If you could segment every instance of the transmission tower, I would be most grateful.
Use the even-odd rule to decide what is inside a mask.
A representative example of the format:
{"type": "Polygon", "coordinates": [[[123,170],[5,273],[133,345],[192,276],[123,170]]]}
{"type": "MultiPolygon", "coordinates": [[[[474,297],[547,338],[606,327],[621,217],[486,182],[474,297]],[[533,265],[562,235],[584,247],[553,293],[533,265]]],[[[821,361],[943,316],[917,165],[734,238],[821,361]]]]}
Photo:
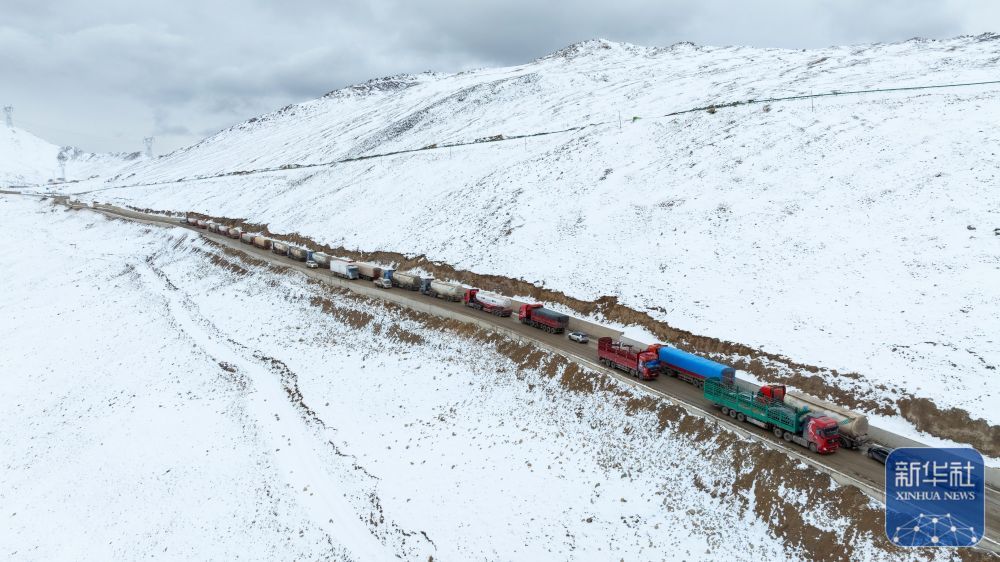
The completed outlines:
{"type": "Polygon", "coordinates": [[[152,147],[154,139],[154,137],[144,137],[145,149],[145,153],[146,157],[151,158],[153,157],[153,151],[152,147]]]}
{"type": "Polygon", "coordinates": [[[5,115],[6,123],[8,128],[13,128],[13,106],[8,105],[3,107],[5,115]]]}

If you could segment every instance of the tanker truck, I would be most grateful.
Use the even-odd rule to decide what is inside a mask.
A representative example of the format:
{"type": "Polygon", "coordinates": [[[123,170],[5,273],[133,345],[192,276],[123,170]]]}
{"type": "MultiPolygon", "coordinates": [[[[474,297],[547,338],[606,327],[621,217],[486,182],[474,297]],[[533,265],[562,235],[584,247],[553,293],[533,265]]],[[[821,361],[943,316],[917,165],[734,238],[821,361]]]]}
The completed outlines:
{"type": "Polygon", "coordinates": [[[271,247],[271,251],[276,254],[281,255],[287,255],[288,253],[289,245],[286,243],[275,240],[276,241],[272,241],[271,247]]]}
{"type": "Polygon", "coordinates": [[[393,285],[401,288],[416,291],[420,291],[426,293],[432,280],[431,278],[425,278],[416,273],[410,272],[394,272],[392,278],[393,285]]]}
{"type": "Polygon", "coordinates": [[[252,244],[255,236],[251,233],[245,233],[245,232],[240,235],[240,241],[245,244],[252,244]]]}
{"type": "Polygon", "coordinates": [[[546,331],[550,333],[562,333],[568,324],[569,320],[568,316],[554,311],[543,308],[541,304],[522,304],[519,310],[519,314],[518,318],[520,322],[546,331]]]}
{"type": "Polygon", "coordinates": [[[511,299],[499,295],[483,291],[477,288],[471,288],[464,291],[463,302],[469,307],[485,311],[494,315],[503,317],[507,317],[511,316],[512,310],[511,299]]]}
{"type": "Polygon", "coordinates": [[[704,380],[703,396],[725,414],[740,422],[747,422],[773,432],[775,436],[808,448],[814,453],[833,454],[841,444],[837,421],[819,412],[815,412],[806,407],[798,408],[785,403],[785,386],[779,385],[758,387],[735,380],[728,382],[719,379],[709,378],[704,380]]]}
{"type": "Polygon", "coordinates": [[[424,294],[457,302],[461,301],[464,294],[465,289],[462,285],[436,280],[431,280],[424,294]]]}
{"type": "Polygon", "coordinates": [[[242,230],[238,227],[228,228],[228,237],[234,239],[240,239],[242,234],[242,230]]]}
{"type": "Polygon", "coordinates": [[[263,249],[271,249],[271,240],[263,236],[253,236],[252,243],[255,247],[263,249]]]}
{"type": "Polygon", "coordinates": [[[735,378],[735,370],[731,367],[715,362],[700,356],[685,352],[679,349],[664,345],[657,345],[657,353],[663,369],[663,373],[680,379],[701,388],[706,379],[720,379],[727,382],[732,382],[735,378]]]}
{"type": "Polygon", "coordinates": [[[311,259],[316,263],[319,268],[328,269],[330,265],[331,260],[330,256],[322,252],[311,252],[311,259]]]}
{"type": "Polygon", "coordinates": [[[870,439],[868,434],[869,426],[867,418],[864,414],[855,413],[831,403],[816,398],[795,393],[788,393],[784,399],[785,404],[798,408],[807,408],[813,412],[822,413],[836,421],[839,428],[841,443],[844,448],[856,450],[865,445],[870,439]]]}
{"type": "Polygon", "coordinates": [[[304,262],[307,261],[309,252],[308,250],[303,248],[297,247],[289,247],[288,256],[293,259],[304,262]]]}

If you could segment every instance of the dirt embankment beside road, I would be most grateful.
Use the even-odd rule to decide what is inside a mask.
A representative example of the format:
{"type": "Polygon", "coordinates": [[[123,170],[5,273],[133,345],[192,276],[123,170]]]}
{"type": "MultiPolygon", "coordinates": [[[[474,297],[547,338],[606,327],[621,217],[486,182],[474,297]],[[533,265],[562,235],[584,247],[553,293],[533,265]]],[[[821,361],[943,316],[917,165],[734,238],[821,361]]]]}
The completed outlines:
{"type": "MultiPolygon", "coordinates": [[[[855,546],[870,541],[880,550],[890,553],[898,550],[884,535],[884,511],[856,487],[839,487],[831,494],[833,482],[827,474],[803,468],[798,461],[759,442],[741,439],[734,433],[721,431],[718,422],[689,414],[682,408],[651,396],[638,396],[611,377],[586,370],[575,363],[526,343],[455,320],[423,314],[393,303],[378,301],[311,281],[321,291],[363,302],[362,311],[337,307],[333,299],[322,296],[312,296],[308,303],[355,329],[390,330],[364,309],[379,307],[390,310],[395,318],[406,318],[425,328],[452,333],[475,340],[498,351],[517,365],[516,378],[525,380],[527,371],[539,371],[560,388],[571,393],[600,394],[619,404],[630,418],[650,414],[659,422],[655,430],[690,440],[692,447],[699,447],[714,460],[725,464],[735,477],[730,480],[705,480],[695,475],[693,485],[715,497],[731,498],[742,510],[752,510],[756,517],[768,523],[771,532],[786,544],[801,549],[805,559],[843,561],[856,560],[855,546]],[[826,527],[808,514],[836,513],[848,522],[843,527],[826,527]]],[[[966,550],[954,555],[961,560],[987,560],[989,556],[977,551],[966,550]]],[[[691,517],[698,517],[696,510],[690,510],[691,517]]]]}
{"type": "MultiPolygon", "coordinates": [[[[898,389],[888,389],[880,384],[867,383],[862,374],[844,373],[795,361],[785,356],[756,349],[746,345],[697,334],[676,328],[653,318],[646,312],[635,310],[619,303],[617,297],[605,296],[593,301],[584,301],[554,290],[537,286],[522,280],[461,270],[444,263],[430,261],[424,255],[412,256],[386,251],[364,251],[324,245],[297,233],[273,233],[267,225],[239,219],[214,217],[193,212],[186,215],[212,220],[318,251],[359,260],[395,264],[398,270],[417,268],[430,272],[437,278],[453,280],[503,294],[529,296],[540,301],[558,303],[583,316],[593,315],[620,324],[640,326],[650,331],[660,340],[690,352],[718,359],[750,373],[766,382],[794,386],[811,395],[828,400],[854,410],[885,415],[900,414],[920,430],[939,437],[972,445],[985,455],[1000,457],[1000,428],[959,409],[942,410],[929,400],[913,396],[898,389]],[[888,390],[899,397],[894,401],[883,397],[879,391],[888,390]]],[[[177,212],[128,207],[135,211],[172,216],[183,216],[177,212]]]]}

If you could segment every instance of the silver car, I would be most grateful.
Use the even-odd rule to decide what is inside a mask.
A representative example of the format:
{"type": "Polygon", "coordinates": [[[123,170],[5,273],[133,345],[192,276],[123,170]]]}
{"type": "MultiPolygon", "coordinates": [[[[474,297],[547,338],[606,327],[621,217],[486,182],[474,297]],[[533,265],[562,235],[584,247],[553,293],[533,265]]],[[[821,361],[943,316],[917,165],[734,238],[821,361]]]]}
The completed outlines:
{"type": "Polygon", "coordinates": [[[308,260],[305,264],[307,268],[314,269],[318,268],[318,263],[312,260],[308,260]]]}
{"type": "Polygon", "coordinates": [[[589,342],[589,335],[583,332],[575,331],[573,332],[569,332],[567,336],[570,340],[585,344],[589,342]]]}

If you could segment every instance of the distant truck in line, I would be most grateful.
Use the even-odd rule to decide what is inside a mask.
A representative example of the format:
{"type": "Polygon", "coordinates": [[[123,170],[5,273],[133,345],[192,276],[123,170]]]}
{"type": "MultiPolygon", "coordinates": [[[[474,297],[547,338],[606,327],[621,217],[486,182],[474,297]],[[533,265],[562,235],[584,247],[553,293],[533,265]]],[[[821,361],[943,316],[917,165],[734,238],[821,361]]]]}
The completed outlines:
{"type": "Polygon", "coordinates": [[[540,304],[522,304],[519,310],[518,317],[520,322],[543,330],[550,333],[562,333],[568,324],[569,318],[567,315],[546,309],[540,304]]]}
{"type": "Polygon", "coordinates": [[[829,454],[836,452],[841,443],[837,421],[821,412],[815,412],[806,407],[797,408],[785,403],[785,385],[773,385],[757,388],[739,381],[726,382],[720,379],[705,379],[703,386],[703,396],[720,409],[722,413],[742,422],[747,422],[773,432],[775,436],[808,448],[814,453],[829,454]]]}
{"type": "Polygon", "coordinates": [[[466,288],[459,284],[441,281],[435,279],[430,281],[424,294],[435,297],[453,301],[454,302],[461,302],[466,288]]]}
{"type": "Polygon", "coordinates": [[[656,352],[655,346],[651,346],[645,350],[641,351],[635,349],[633,345],[614,340],[610,337],[600,337],[598,341],[598,361],[605,366],[621,370],[637,378],[648,381],[657,379],[660,372],[661,364],[656,352]]]}
{"type": "Polygon", "coordinates": [[[508,317],[512,315],[512,303],[510,299],[496,294],[483,291],[477,288],[465,289],[463,296],[463,302],[469,307],[484,311],[497,316],[508,317]]]}

